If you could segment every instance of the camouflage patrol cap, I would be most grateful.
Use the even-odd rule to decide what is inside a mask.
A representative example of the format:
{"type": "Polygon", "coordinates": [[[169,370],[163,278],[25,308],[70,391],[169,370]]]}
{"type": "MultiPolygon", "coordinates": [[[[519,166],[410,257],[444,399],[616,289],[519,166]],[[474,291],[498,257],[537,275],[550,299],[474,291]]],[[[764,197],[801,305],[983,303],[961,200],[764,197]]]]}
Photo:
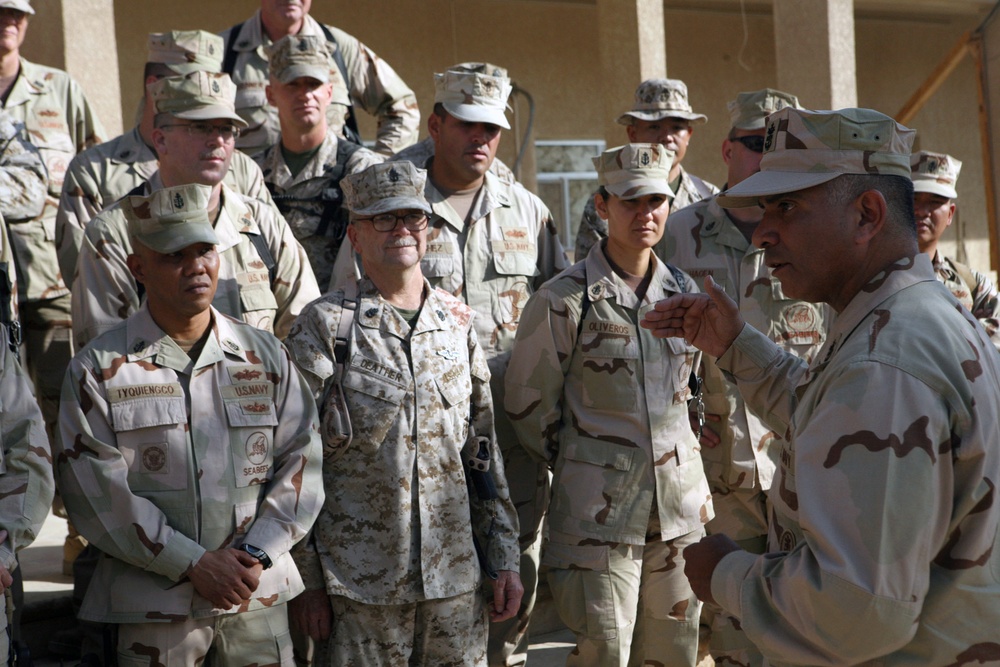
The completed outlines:
{"type": "Polygon", "coordinates": [[[35,12],[31,6],[29,0],[0,0],[0,8],[8,8],[23,12],[34,16],[35,12]]]}
{"type": "Polygon", "coordinates": [[[957,198],[956,184],[963,163],[952,156],[946,154],[927,151],[919,151],[911,156],[911,177],[913,181],[914,191],[935,194],[951,199],[957,198]]]}
{"type": "Polygon", "coordinates": [[[786,107],[802,109],[796,96],[777,90],[766,88],[761,90],[739,93],[736,98],[728,103],[732,129],[745,130],[756,130],[763,129],[766,125],[765,120],[768,115],[786,107]]]}
{"type": "Polygon", "coordinates": [[[673,193],[669,186],[669,173],[675,156],[674,152],[659,144],[635,143],[616,147],[605,151],[599,156],[592,158],[599,177],[599,185],[604,186],[608,192],[623,199],[632,199],[651,194],[661,194],[673,198],[673,193]]]}
{"type": "Polygon", "coordinates": [[[372,165],[360,172],[346,176],[341,183],[346,205],[351,213],[357,215],[375,215],[391,211],[407,209],[418,209],[430,214],[432,210],[423,194],[426,181],[427,172],[406,161],[392,161],[372,165]]]}
{"type": "Polygon", "coordinates": [[[649,79],[641,83],[636,90],[633,108],[618,117],[617,122],[623,125],[632,125],[635,119],[654,121],[666,118],[680,118],[688,120],[695,124],[705,123],[708,119],[706,115],[694,113],[688,99],[688,89],[683,81],[675,79],[649,79]]]}
{"type": "Polygon", "coordinates": [[[470,62],[456,65],[444,72],[435,74],[435,104],[440,103],[450,115],[464,121],[490,123],[510,130],[510,126],[505,116],[505,110],[509,109],[507,101],[512,89],[506,69],[487,63],[470,62]]]}
{"type": "Polygon", "coordinates": [[[223,63],[224,39],[218,35],[200,30],[149,33],[147,62],[165,65],[178,74],[182,75],[197,71],[221,72],[223,63]]]}
{"type": "Polygon", "coordinates": [[[269,60],[269,75],[282,83],[288,83],[300,77],[308,77],[324,83],[330,82],[330,57],[325,37],[313,35],[304,36],[290,35],[283,38],[271,46],[268,52],[269,60]]]}
{"type": "Polygon", "coordinates": [[[768,116],[764,148],[759,171],[716,197],[717,203],[726,208],[754,206],[760,197],[797,191],[823,184],[845,174],[910,176],[910,153],[915,131],[905,127],[882,113],[868,109],[851,108],[832,111],[810,111],[786,107],[768,116]]]}
{"type": "Polygon", "coordinates": [[[148,196],[130,195],[122,203],[127,220],[130,237],[159,253],[169,254],[197,243],[219,244],[209,216],[208,207],[212,189],[209,185],[191,184],[154,191],[148,196]]]}
{"type": "Polygon", "coordinates": [[[228,74],[197,71],[183,76],[165,77],[149,84],[147,90],[154,104],[157,113],[168,113],[177,118],[193,120],[210,120],[225,119],[232,120],[239,128],[245,128],[249,125],[235,112],[235,100],[236,88],[228,74]]]}

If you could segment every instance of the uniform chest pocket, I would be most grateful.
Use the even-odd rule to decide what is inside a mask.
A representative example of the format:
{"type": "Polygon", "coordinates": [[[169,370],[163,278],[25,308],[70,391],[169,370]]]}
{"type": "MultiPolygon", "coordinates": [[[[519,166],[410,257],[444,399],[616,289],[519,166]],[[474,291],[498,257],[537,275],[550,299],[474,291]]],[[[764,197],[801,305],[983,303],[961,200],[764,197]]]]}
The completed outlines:
{"type": "Polygon", "coordinates": [[[255,484],[264,484],[272,475],[274,429],[278,423],[272,397],[262,395],[238,398],[224,398],[226,416],[229,426],[230,447],[232,455],[236,482],[237,487],[245,487],[255,484]]]}
{"type": "Polygon", "coordinates": [[[467,405],[472,392],[471,376],[468,368],[462,365],[456,365],[435,378],[438,389],[443,397],[447,407],[452,408],[467,405]]]}
{"type": "Polygon", "coordinates": [[[779,280],[772,280],[772,299],[770,319],[773,328],[772,337],[779,345],[810,346],[820,346],[825,339],[825,325],[822,310],[815,304],[787,298],[781,289],[779,280]]]}
{"type": "Polygon", "coordinates": [[[76,148],[72,140],[61,109],[39,109],[34,112],[35,118],[29,120],[30,140],[38,149],[47,170],[49,179],[48,193],[59,198],[67,169],[76,152],[76,148]]]}
{"type": "Polygon", "coordinates": [[[424,276],[430,278],[444,278],[450,276],[455,273],[456,265],[455,259],[452,255],[441,253],[435,253],[427,252],[421,261],[421,270],[424,276]]]}
{"type": "MultiPolygon", "coordinates": [[[[533,244],[529,244],[530,250],[523,251],[519,250],[502,250],[506,242],[501,242],[501,250],[495,251],[493,261],[495,270],[499,275],[533,277],[538,274],[535,249],[533,244]]],[[[493,247],[496,248],[496,242],[493,247]]]]}
{"type": "Polygon", "coordinates": [[[579,336],[578,347],[581,358],[582,402],[585,407],[603,411],[635,411],[637,403],[637,368],[639,353],[638,341],[629,326],[606,322],[586,322],[584,331],[579,336]],[[607,328],[605,331],[587,331],[587,327],[607,328]]]}
{"type": "Polygon", "coordinates": [[[117,402],[111,404],[112,426],[116,434],[117,445],[128,469],[128,482],[131,490],[141,492],[174,491],[183,490],[188,487],[190,459],[187,429],[188,416],[184,396],[169,397],[160,395],[154,398],[117,402]]]}
{"type": "MultiPolygon", "coordinates": [[[[277,310],[277,303],[273,293],[267,280],[267,274],[264,272],[263,277],[264,282],[246,282],[242,275],[239,280],[241,304],[243,308],[244,312],[249,312],[267,310],[277,310]]],[[[258,274],[245,274],[255,276],[258,274]]]]}
{"type": "Polygon", "coordinates": [[[385,440],[400,411],[409,383],[403,386],[403,373],[378,361],[356,354],[352,359],[345,375],[343,385],[354,434],[352,446],[368,453],[376,452],[385,440]]]}
{"type": "Polygon", "coordinates": [[[599,440],[577,436],[569,438],[561,444],[561,451],[553,482],[553,489],[567,489],[566,502],[562,504],[563,494],[557,491],[553,492],[554,510],[577,519],[602,525],[614,525],[629,474],[639,450],[599,440]]]}

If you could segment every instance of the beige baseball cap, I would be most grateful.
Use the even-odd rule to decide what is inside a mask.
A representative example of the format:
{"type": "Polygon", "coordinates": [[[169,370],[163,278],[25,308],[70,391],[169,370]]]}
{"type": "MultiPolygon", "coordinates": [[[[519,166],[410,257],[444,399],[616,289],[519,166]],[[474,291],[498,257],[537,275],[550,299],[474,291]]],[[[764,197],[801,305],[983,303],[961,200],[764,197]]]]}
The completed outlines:
{"type": "Polygon", "coordinates": [[[911,177],[913,181],[914,191],[935,194],[951,199],[958,198],[956,187],[961,168],[962,162],[951,156],[946,154],[927,151],[919,151],[911,156],[911,177]]]}
{"type": "Polygon", "coordinates": [[[34,16],[35,12],[31,6],[29,0],[0,0],[0,8],[8,8],[23,12],[34,16]]]}
{"type": "Polygon", "coordinates": [[[617,122],[623,125],[631,125],[634,119],[649,121],[661,120],[665,118],[680,118],[688,120],[695,124],[707,123],[707,116],[694,112],[689,102],[687,85],[679,79],[649,79],[641,83],[635,91],[635,100],[632,109],[618,117],[617,122]]]}
{"type": "Polygon", "coordinates": [[[290,35],[283,38],[271,46],[268,52],[269,62],[269,74],[282,83],[288,83],[300,77],[308,77],[324,83],[330,82],[330,56],[325,38],[314,35],[303,36],[290,35]]]}
{"type": "Polygon", "coordinates": [[[147,196],[132,195],[125,197],[122,204],[128,223],[129,232],[132,238],[155,251],[164,254],[169,254],[197,243],[219,244],[209,216],[208,205],[212,190],[210,186],[190,184],[158,190],[147,196]]]}
{"type": "Polygon", "coordinates": [[[610,193],[624,199],[631,199],[651,194],[661,194],[673,198],[673,193],[669,186],[669,173],[675,156],[674,152],[659,144],[635,143],[616,147],[605,151],[599,156],[591,158],[598,173],[598,182],[610,193]]]}
{"type": "Polygon", "coordinates": [[[149,33],[147,62],[165,65],[178,74],[184,75],[196,71],[221,72],[224,52],[224,39],[218,35],[200,30],[149,33]]]}
{"type": "Polygon", "coordinates": [[[391,211],[407,209],[418,209],[430,214],[432,210],[423,193],[426,181],[427,172],[408,161],[392,161],[372,165],[360,172],[346,176],[341,183],[346,205],[350,212],[356,215],[375,215],[391,211]]]}
{"type": "Polygon", "coordinates": [[[510,80],[505,69],[488,63],[469,62],[455,65],[443,73],[435,73],[435,104],[440,103],[450,115],[464,121],[490,123],[506,129],[511,129],[504,112],[509,109],[507,101],[512,89],[510,80]]]}
{"type": "Polygon", "coordinates": [[[791,94],[768,88],[760,90],[739,93],[736,98],[728,103],[728,110],[730,115],[732,128],[740,130],[756,130],[763,129],[766,125],[765,121],[768,115],[786,107],[802,109],[796,96],[791,94]]]}
{"type": "Polygon", "coordinates": [[[236,88],[228,74],[198,71],[182,76],[166,77],[149,84],[147,90],[154,104],[157,113],[168,113],[177,118],[193,120],[210,120],[225,119],[232,120],[239,128],[245,128],[249,125],[235,112],[235,102],[236,88]]]}
{"type": "Polygon", "coordinates": [[[802,190],[825,183],[845,174],[910,176],[910,153],[915,132],[882,113],[868,109],[851,108],[832,111],[811,111],[786,107],[768,116],[763,155],[759,171],[716,197],[719,204],[727,209],[757,205],[759,197],[802,190]]]}

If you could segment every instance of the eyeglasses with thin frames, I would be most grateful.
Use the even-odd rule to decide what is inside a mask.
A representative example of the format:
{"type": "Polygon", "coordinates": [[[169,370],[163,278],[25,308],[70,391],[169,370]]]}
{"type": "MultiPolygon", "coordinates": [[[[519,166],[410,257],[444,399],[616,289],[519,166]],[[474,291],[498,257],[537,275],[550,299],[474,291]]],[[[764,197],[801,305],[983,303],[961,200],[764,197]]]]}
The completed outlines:
{"type": "Polygon", "coordinates": [[[190,136],[206,140],[213,138],[216,134],[226,142],[232,141],[240,136],[240,128],[233,125],[214,125],[207,123],[177,123],[161,125],[161,129],[170,128],[185,128],[190,136]]]}
{"type": "Polygon", "coordinates": [[[754,135],[750,135],[748,136],[734,137],[730,140],[741,143],[747,150],[756,153],[762,153],[764,149],[765,137],[754,135]]]}
{"type": "Polygon", "coordinates": [[[426,213],[420,212],[411,212],[403,215],[398,215],[391,213],[385,213],[363,218],[355,218],[355,222],[368,221],[372,222],[373,228],[379,232],[390,232],[395,230],[400,221],[408,231],[414,232],[423,230],[427,227],[429,219],[426,213]]]}

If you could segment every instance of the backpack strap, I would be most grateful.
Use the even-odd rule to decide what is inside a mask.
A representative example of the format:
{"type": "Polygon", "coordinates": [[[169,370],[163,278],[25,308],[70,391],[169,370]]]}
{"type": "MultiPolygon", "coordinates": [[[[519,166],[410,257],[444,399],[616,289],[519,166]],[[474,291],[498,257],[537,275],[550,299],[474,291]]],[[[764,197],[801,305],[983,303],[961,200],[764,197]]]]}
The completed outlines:
{"type": "Polygon", "coordinates": [[[244,24],[241,22],[233,26],[230,30],[230,35],[223,59],[222,68],[222,72],[232,75],[235,67],[235,63],[238,56],[235,45],[239,38],[244,24]]]}
{"type": "MultiPolygon", "coordinates": [[[[346,65],[337,42],[332,32],[326,25],[321,23],[320,27],[327,41],[333,45],[332,52],[333,58],[340,71],[349,95],[351,84],[346,65]]],[[[358,144],[362,143],[353,104],[348,105],[344,134],[350,140],[358,144]]]]}
{"type": "Polygon", "coordinates": [[[273,289],[276,278],[276,263],[265,240],[261,234],[244,231],[240,233],[247,235],[268,271],[269,283],[273,289]]]}

